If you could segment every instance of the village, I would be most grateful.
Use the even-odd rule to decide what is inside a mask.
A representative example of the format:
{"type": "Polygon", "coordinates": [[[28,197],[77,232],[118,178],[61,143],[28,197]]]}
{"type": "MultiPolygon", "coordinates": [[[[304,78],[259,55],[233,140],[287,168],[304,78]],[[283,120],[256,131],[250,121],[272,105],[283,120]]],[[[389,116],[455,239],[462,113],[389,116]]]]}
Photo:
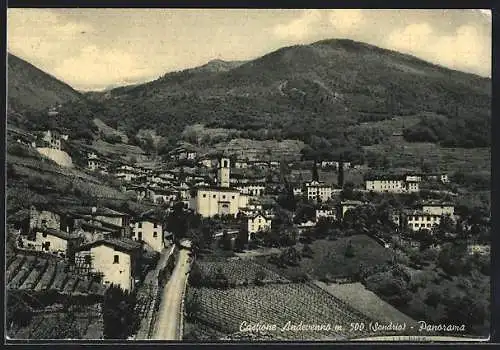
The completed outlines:
{"type": "MultiPolygon", "coordinates": [[[[81,151],[86,162],[81,171],[106,175],[118,181],[120,191],[130,194],[136,202],[152,204],[156,207],[137,215],[98,205],[71,206],[52,203],[33,205],[18,214],[13,222],[9,222],[9,233],[15,242],[15,255],[8,255],[6,280],[9,293],[20,293],[25,299],[26,293],[53,290],[64,296],[84,295],[93,300],[90,305],[104,295],[111,285],[138,296],[139,324],[128,336],[138,339],[181,339],[188,277],[194,260],[210,251],[207,245],[214,241],[226,251],[232,251],[236,259],[271,256],[268,261],[274,264],[271,252],[282,247],[293,247],[300,242],[305,256],[313,239],[343,230],[369,236],[392,257],[397,246],[426,247],[439,251],[442,244],[467,236],[467,254],[489,255],[489,241],[469,234],[474,223],[456,212],[453,200],[455,196],[447,187],[451,181],[446,173],[366,173],[361,186],[355,186],[345,179],[347,172],[360,166],[344,160],[316,160],[302,171],[311,172],[310,181],[299,180],[290,174],[299,164],[281,159],[242,158],[232,154],[201,155],[193,147],[182,145],[171,151],[167,162],[148,166],[106,158],[94,150],[81,151]],[[358,226],[366,217],[366,208],[375,208],[377,215],[375,225],[358,226]],[[212,223],[209,232],[194,233],[192,220],[212,223]],[[386,209],[379,199],[384,198],[403,198],[403,204],[386,209]],[[336,182],[331,184],[321,180],[318,172],[335,174],[336,182]],[[421,187],[432,183],[437,190],[427,190],[427,197],[420,196],[421,187]],[[175,302],[168,301],[173,295],[177,298],[175,302]]],[[[17,132],[11,129],[9,134],[24,147],[34,149],[63,167],[75,167],[64,145],[70,141],[64,131],[54,129],[31,134],[17,132]]],[[[276,265],[295,264],[283,258],[287,251],[280,255],[276,265]]],[[[51,109],[49,116],[58,113],[51,109]]],[[[94,322],[89,320],[87,328],[94,322]]]]}

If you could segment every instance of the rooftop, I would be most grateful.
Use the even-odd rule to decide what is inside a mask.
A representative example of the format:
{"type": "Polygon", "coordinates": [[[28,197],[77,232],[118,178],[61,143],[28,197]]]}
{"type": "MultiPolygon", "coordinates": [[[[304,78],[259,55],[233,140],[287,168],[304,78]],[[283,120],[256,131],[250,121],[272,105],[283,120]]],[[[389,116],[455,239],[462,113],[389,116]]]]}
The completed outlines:
{"type": "Polygon", "coordinates": [[[83,245],[78,249],[83,250],[87,250],[93,247],[99,246],[103,245],[112,247],[116,250],[124,252],[129,253],[133,252],[141,248],[141,244],[137,242],[130,239],[124,238],[105,238],[107,239],[98,240],[94,242],[87,244],[83,245]]]}
{"type": "Polygon", "coordinates": [[[65,240],[70,240],[77,239],[80,237],[75,236],[63,231],[51,228],[37,228],[36,231],[49,234],[65,240]]]}

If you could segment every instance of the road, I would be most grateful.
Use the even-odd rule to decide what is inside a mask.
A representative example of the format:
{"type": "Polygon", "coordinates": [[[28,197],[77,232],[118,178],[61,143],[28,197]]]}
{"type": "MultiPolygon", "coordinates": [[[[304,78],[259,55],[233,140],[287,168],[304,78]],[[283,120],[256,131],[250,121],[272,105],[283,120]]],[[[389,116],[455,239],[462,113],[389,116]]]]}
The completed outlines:
{"type": "Polygon", "coordinates": [[[180,331],[181,313],[181,305],[186,281],[190,265],[188,261],[189,257],[189,251],[185,249],[181,249],[179,252],[179,256],[178,261],[171,276],[164,289],[160,306],[158,313],[158,318],[154,334],[153,339],[158,340],[181,340],[182,336],[180,331]]]}

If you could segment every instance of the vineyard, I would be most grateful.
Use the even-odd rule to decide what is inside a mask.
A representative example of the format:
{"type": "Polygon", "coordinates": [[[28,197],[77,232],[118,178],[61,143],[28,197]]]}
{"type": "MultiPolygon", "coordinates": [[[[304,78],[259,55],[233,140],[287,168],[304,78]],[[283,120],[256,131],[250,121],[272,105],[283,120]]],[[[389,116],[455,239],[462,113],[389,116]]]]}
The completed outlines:
{"type": "Polygon", "coordinates": [[[204,261],[199,264],[202,276],[202,279],[207,279],[211,276],[215,275],[219,270],[228,278],[230,285],[242,285],[245,280],[250,283],[256,279],[258,273],[262,274],[264,283],[285,283],[289,282],[287,279],[272,271],[248,259],[240,260],[232,260],[228,259],[223,261],[204,261]]]}
{"type": "Polygon", "coordinates": [[[285,284],[270,284],[263,286],[257,286],[239,287],[227,289],[199,288],[189,288],[187,297],[196,300],[200,308],[193,314],[193,320],[206,325],[218,331],[228,334],[239,334],[241,322],[247,322],[265,324],[277,324],[278,330],[266,335],[275,339],[298,340],[344,339],[366,335],[359,332],[352,333],[349,328],[351,322],[369,322],[370,320],[338,299],[310,284],[289,283],[285,284]],[[298,331],[290,330],[281,331],[281,328],[289,321],[296,325],[301,321],[305,324],[331,324],[331,326],[340,325],[344,329],[335,331],[317,330],[298,331]]]}
{"type": "Polygon", "coordinates": [[[81,294],[83,295],[88,294],[103,295],[106,287],[95,278],[87,274],[79,274],[69,270],[69,268],[65,261],[49,257],[40,257],[20,254],[15,255],[7,256],[6,267],[6,276],[7,288],[11,290],[22,290],[39,292],[49,290],[54,290],[62,294],[81,294]]]}

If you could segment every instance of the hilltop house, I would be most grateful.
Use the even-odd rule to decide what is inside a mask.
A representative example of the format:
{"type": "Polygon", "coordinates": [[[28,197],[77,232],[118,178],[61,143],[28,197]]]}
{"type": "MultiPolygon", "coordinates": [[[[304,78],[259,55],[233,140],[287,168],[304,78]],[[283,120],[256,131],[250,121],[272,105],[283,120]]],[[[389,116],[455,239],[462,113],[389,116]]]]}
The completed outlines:
{"type": "Polygon", "coordinates": [[[195,190],[191,199],[190,205],[196,212],[204,217],[211,217],[217,215],[229,215],[236,216],[238,213],[240,208],[246,207],[248,203],[248,197],[240,192],[238,189],[230,187],[230,160],[223,157],[219,163],[218,176],[217,178],[218,186],[210,187],[200,187],[195,190]]]}
{"type": "Polygon", "coordinates": [[[135,287],[136,279],[139,273],[138,261],[141,254],[141,244],[129,239],[114,239],[110,238],[92,242],[79,247],[77,255],[80,257],[90,256],[91,268],[93,272],[98,272],[103,274],[103,283],[106,285],[116,285],[127,291],[133,291],[135,287]]]}
{"type": "Polygon", "coordinates": [[[42,132],[42,136],[40,140],[38,141],[37,142],[37,147],[45,147],[60,150],[62,149],[62,143],[63,135],[57,130],[47,130],[42,132]]]}
{"type": "Polygon", "coordinates": [[[132,239],[135,240],[144,242],[151,247],[154,251],[161,252],[165,246],[164,242],[162,221],[150,214],[145,214],[133,221],[133,226],[132,239]]]}
{"type": "Polygon", "coordinates": [[[325,202],[332,198],[332,187],[322,182],[314,181],[306,183],[305,188],[306,186],[307,199],[315,201],[321,200],[319,201],[325,202]]]}

